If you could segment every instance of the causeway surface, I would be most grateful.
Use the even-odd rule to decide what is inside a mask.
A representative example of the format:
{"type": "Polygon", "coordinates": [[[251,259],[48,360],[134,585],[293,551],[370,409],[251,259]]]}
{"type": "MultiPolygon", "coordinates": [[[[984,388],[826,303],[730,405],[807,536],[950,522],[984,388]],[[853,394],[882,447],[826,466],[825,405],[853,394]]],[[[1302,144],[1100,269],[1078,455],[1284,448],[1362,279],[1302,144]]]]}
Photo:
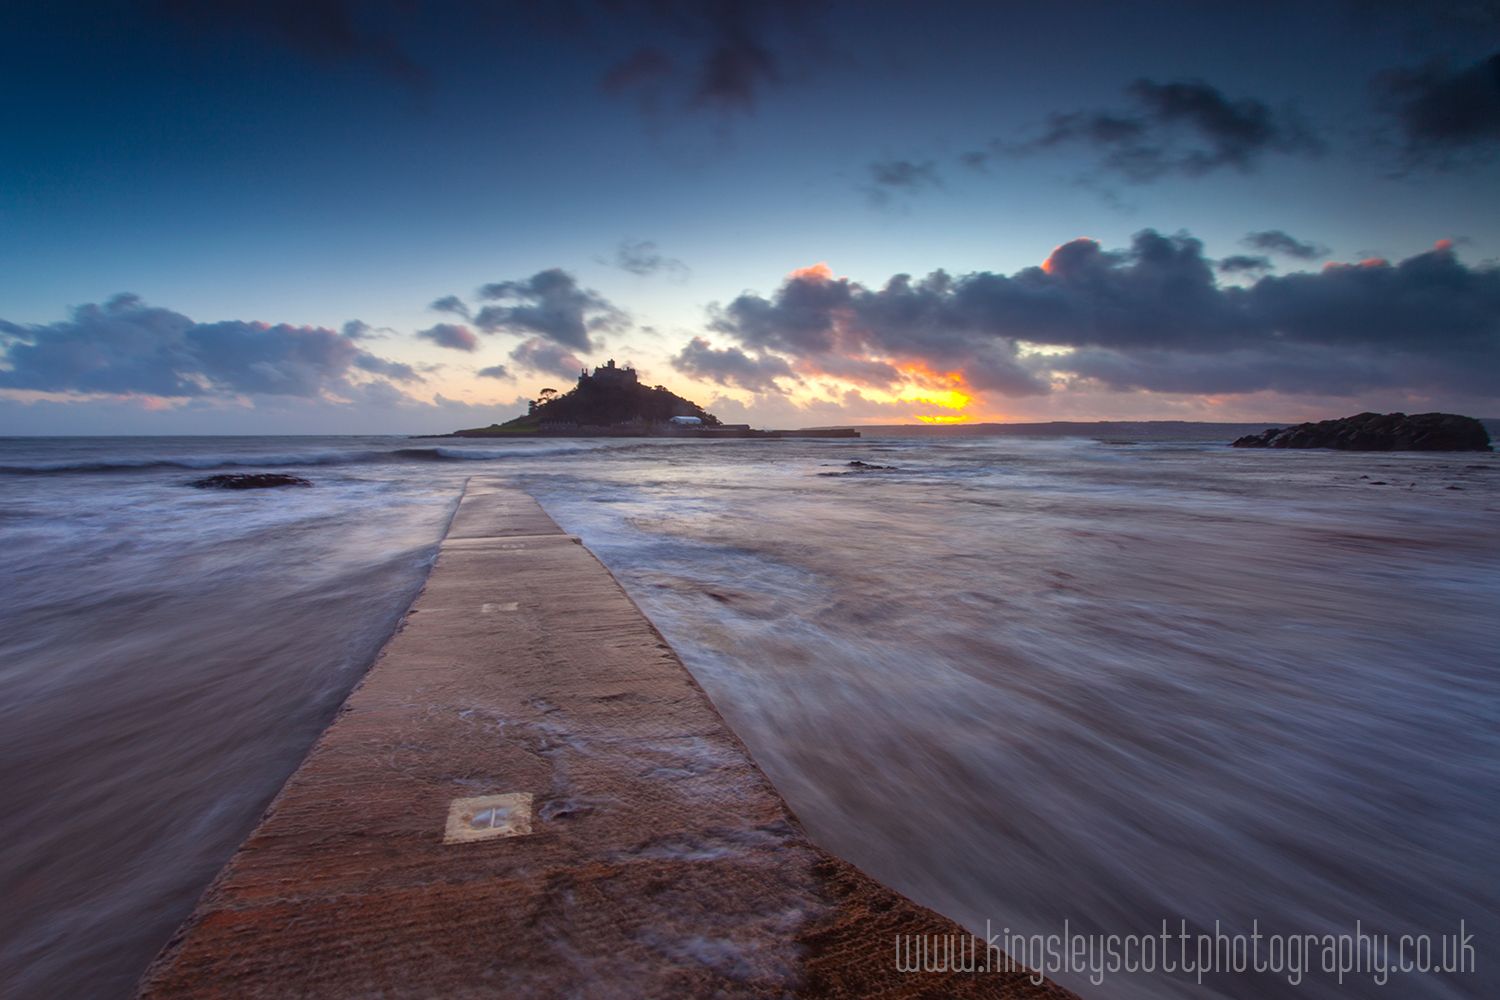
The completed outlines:
{"type": "MultiPolygon", "coordinates": [[[[141,998],[271,998],[1072,997],[1065,989],[993,968],[1002,961],[979,944],[978,972],[900,972],[896,966],[896,935],[969,937],[962,929],[816,847],[667,644],[599,561],[518,488],[471,479],[425,588],[371,671],[140,983],[141,998]],[[455,801],[500,796],[519,804],[530,795],[529,832],[451,842],[455,801]]],[[[459,810],[459,826],[506,825],[459,810]]],[[[507,829],[527,830],[522,804],[507,829]]]]}

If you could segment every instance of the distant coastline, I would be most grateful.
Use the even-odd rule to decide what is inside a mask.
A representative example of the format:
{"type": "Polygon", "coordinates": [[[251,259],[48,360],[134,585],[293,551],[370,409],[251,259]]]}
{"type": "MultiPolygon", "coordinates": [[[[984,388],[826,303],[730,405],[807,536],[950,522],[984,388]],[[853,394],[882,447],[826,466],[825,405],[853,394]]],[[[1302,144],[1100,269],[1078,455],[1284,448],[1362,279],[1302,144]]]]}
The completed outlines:
{"type": "Polygon", "coordinates": [[[1027,423],[891,424],[801,428],[796,430],[753,430],[747,425],[724,425],[703,429],[614,426],[582,426],[512,429],[499,424],[495,428],[471,429],[440,435],[414,435],[420,438],[535,437],[636,437],[659,436],[705,438],[795,438],[1023,436],[1028,437],[1094,437],[1107,440],[1194,441],[1229,441],[1247,434],[1263,432],[1272,423],[1226,423],[1175,421],[1052,421],[1027,423]]]}

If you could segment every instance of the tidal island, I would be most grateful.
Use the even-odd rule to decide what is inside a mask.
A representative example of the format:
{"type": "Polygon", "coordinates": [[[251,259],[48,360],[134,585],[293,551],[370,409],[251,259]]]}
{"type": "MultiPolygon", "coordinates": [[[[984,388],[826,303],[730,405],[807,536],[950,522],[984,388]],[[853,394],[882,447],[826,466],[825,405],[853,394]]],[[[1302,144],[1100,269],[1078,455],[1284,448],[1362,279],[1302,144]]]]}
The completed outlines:
{"type": "Polygon", "coordinates": [[[669,437],[692,438],[859,438],[859,432],[847,426],[782,430],[753,429],[747,424],[726,424],[703,408],[659,385],[644,386],[633,367],[617,367],[612,358],[604,365],[580,372],[576,385],[566,392],[544,387],[525,415],[481,428],[462,429],[447,435],[429,435],[424,437],[488,438],[493,437],[669,437]]]}

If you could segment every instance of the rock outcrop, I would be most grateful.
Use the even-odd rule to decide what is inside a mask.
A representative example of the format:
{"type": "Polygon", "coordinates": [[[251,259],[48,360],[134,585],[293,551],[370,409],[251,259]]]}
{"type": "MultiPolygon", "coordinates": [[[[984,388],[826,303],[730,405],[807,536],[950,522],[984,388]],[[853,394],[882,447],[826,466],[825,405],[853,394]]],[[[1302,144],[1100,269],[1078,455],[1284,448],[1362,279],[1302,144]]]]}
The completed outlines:
{"type": "Polygon", "coordinates": [[[305,479],[288,474],[270,473],[260,474],[221,474],[190,482],[190,486],[202,489],[217,489],[240,490],[274,488],[291,486],[302,487],[312,487],[313,483],[305,479]]]}
{"type": "Polygon", "coordinates": [[[1253,448],[1320,448],[1361,451],[1492,451],[1489,435],[1482,423],[1474,418],[1454,414],[1432,413],[1409,415],[1402,413],[1379,414],[1368,412],[1345,418],[1306,423],[1286,428],[1271,428],[1258,435],[1247,435],[1232,442],[1232,447],[1253,448]]]}

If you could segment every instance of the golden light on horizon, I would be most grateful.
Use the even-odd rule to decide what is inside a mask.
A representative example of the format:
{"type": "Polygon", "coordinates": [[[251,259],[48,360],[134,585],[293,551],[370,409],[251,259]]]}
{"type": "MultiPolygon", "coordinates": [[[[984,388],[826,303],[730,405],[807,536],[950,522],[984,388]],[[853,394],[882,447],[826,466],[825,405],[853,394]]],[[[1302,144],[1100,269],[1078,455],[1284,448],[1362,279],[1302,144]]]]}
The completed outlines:
{"type": "Polygon", "coordinates": [[[972,401],[972,397],[954,390],[941,390],[937,391],[918,389],[911,389],[897,397],[900,401],[924,403],[946,409],[959,410],[964,408],[972,401]]]}
{"type": "MultiPolygon", "coordinates": [[[[912,363],[899,367],[900,371],[916,384],[909,387],[896,398],[904,402],[921,403],[949,410],[961,411],[972,402],[973,397],[961,390],[966,387],[961,372],[957,371],[944,373],[934,371],[919,363],[912,363]]],[[[915,415],[917,419],[927,422],[957,422],[969,419],[967,415],[961,414],[945,415],[915,415]]]]}

